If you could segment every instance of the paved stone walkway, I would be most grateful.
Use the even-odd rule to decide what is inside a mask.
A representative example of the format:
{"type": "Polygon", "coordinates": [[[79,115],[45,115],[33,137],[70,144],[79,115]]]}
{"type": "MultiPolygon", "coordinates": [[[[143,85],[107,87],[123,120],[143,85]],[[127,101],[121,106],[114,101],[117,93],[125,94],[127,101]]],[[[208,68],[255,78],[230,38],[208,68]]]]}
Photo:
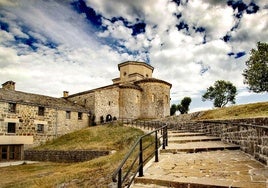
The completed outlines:
{"type": "Polygon", "coordinates": [[[261,188],[268,188],[268,167],[263,165],[247,154],[239,150],[238,146],[228,144],[218,141],[218,139],[214,137],[208,137],[203,135],[187,133],[169,133],[169,144],[165,150],[161,150],[158,163],[152,162],[147,165],[144,170],[144,176],[136,178],[133,188],[152,187],[158,188],[165,187],[236,187],[261,188]]]}

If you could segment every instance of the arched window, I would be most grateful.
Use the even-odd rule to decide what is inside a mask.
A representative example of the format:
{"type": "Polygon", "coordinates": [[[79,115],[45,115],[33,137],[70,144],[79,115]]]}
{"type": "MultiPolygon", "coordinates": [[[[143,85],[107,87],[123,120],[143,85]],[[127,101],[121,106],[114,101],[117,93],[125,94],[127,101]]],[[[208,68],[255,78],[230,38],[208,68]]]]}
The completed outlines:
{"type": "Polygon", "coordinates": [[[155,102],[155,94],[152,94],[152,102],[155,102]]]}
{"type": "Polygon", "coordinates": [[[139,103],[139,95],[137,95],[136,98],[136,103],[139,103]]]}

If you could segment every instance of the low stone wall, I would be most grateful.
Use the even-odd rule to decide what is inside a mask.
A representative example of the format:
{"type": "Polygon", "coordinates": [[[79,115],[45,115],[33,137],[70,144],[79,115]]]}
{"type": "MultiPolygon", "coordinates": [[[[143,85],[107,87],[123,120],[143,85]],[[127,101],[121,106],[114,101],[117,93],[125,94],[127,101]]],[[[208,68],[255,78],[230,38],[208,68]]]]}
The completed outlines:
{"type": "Polygon", "coordinates": [[[235,144],[240,145],[241,149],[242,150],[251,155],[256,159],[263,163],[267,165],[268,163],[268,118],[250,118],[246,119],[223,120],[211,121],[200,121],[188,123],[179,124],[175,125],[171,125],[171,127],[179,130],[191,131],[196,132],[202,132],[208,135],[220,137],[223,141],[235,144]]]}
{"type": "Polygon", "coordinates": [[[107,151],[103,151],[85,150],[74,150],[70,151],[52,150],[25,150],[24,153],[24,160],[37,161],[41,161],[60,162],[79,162],[91,160],[95,158],[107,155],[111,152],[107,151]]]}

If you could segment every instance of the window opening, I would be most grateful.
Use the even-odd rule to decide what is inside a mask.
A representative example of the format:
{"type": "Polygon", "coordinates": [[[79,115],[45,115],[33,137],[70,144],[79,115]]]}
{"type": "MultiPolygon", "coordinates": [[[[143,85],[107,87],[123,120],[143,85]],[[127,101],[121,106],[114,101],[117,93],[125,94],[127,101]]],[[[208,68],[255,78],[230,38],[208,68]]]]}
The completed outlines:
{"type": "Polygon", "coordinates": [[[16,113],[16,103],[9,103],[9,109],[8,109],[10,113],[16,113]]]}
{"type": "Polygon", "coordinates": [[[78,112],[78,120],[82,120],[82,115],[83,113],[82,112],[78,112]]]}
{"type": "Polygon", "coordinates": [[[38,107],[38,115],[40,116],[44,116],[45,110],[45,108],[43,107],[38,107]]]}
{"type": "Polygon", "coordinates": [[[44,133],[44,124],[37,124],[37,133],[44,133]]]}
{"type": "Polygon", "coordinates": [[[71,119],[71,112],[70,111],[66,111],[66,119],[71,119]]]}
{"type": "Polygon", "coordinates": [[[15,133],[16,131],[16,123],[8,123],[8,133],[15,133]]]}
{"type": "Polygon", "coordinates": [[[152,94],[152,102],[156,101],[155,100],[155,96],[156,95],[152,94]]]}

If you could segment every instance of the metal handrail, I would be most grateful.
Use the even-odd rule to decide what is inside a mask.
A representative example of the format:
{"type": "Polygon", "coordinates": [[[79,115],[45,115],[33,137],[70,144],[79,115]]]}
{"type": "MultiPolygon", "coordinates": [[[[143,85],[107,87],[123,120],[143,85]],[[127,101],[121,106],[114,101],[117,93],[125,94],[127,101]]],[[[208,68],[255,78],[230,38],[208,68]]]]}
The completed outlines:
{"type": "Polygon", "coordinates": [[[145,148],[143,145],[143,139],[154,134],[154,143],[155,145],[153,153],[150,154],[150,156],[155,156],[155,162],[158,162],[158,150],[161,145],[159,144],[161,137],[162,139],[162,147],[164,150],[166,145],[167,147],[167,135],[168,137],[167,130],[167,125],[164,125],[140,137],[135,143],[130,150],[126,155],[122,161],[119,166],[114,172],[112,176],[112,178],[113,182],[117,182],[117,187],[120,188],[125,184],[125,182],[128,178],[130,179],[128,184],[127,187],[131,187],[130,186],[137,174],[138,174],[139,177],[143,176],[143,169],[144,163],[151,157],[147,157],[144,161],[143,156],[143,152],[151,146],[153,144],[147,145],[145,148]],[[139,149],[139,151],[134,158],[133,162],[131,163],[130,168],[125,172],[127,173],[123,174],[123,168],[126,163],[134,153],[135,149],[139,149]],[[134,173],[132,177],[129,177],[130,173],[134,168],[135,164],[138,160],[139,162],[138,167],[134,173]],[[162,134],[162,136],[158,136],[158,135],[159,130],[162,134]]]}

